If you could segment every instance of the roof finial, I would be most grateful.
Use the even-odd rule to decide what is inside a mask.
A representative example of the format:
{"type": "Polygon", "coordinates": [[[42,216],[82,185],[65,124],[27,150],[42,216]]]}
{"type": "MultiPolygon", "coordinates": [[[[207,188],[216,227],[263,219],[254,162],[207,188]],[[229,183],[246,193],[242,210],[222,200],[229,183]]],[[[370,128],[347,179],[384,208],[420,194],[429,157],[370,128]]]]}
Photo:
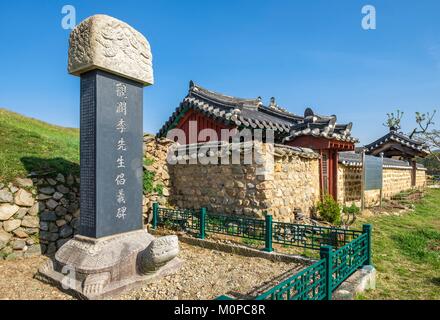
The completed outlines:
{"type": "Polygon", "coordinates": [[[192,90],[193,89],[195,85],[193,81],[194,80],[190,80],[189,85],[189,89],[192,90]]]}
{"type": "Polygon", "coordinates": [[[275,108],[277,107],[276,102],[276,101],[275,97],[271,97],[270,99],[270,103],[269,107],[275,108]]]}

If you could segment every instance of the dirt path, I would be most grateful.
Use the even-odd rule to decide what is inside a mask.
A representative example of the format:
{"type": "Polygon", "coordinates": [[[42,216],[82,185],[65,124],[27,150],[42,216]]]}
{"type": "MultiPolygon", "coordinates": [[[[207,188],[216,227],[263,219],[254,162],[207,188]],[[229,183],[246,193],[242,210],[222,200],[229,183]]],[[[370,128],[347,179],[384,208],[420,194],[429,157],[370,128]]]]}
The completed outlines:
{"type": "MultiPolygon", "coordinates": [[[[220,295],[234,293],[243,297],[265,285],[275,284],[280,278],[296,272],[304,266],[290,263],[274,262],[261,258],[251,258],[202,248],[181,243],[181,252],[179,256],[185,261],[184,265],[178,273],[168,276],[155,283],[126,292],[114,299],[140,299],[144,300],[163,299],[212,299],[220,295]]],[[[72,297],[49,285],[43,283],[33,278],[39,266],[48,258],[44,257],[38,257],[21,260],[9,261],[0,261],[0,299],[72,299],[72,297]]]]}

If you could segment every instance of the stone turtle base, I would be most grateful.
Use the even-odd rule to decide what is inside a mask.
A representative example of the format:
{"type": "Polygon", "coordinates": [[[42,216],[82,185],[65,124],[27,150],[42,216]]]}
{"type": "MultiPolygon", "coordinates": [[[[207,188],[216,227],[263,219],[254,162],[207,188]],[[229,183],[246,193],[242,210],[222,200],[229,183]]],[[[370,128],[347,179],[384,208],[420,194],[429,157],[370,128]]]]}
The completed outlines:
{"type": "Polygon", "coordinates": [[[81,299],[99,299],[106,298],[138,285],[155,281],[178,270],[183,264],[182,260],[175,258],[178,253],[178,246],[177,237],[170,236],[156,239],[145,230],[135,231],[99,239],[94,239],[81,236],[77,236],[65,244],[56,254],[54,260],[48,260],[38,271],[37,278],[55,285],[59,288],[81,299]]]}
{"type": "Polygon", "coordinates": [[[183,264],[183,259],[175,258],[158,272],[152,275],[144,276],[133,276],[132,278],[122,281],[115,282],[108,286],[106,292],[105,292],[98,296],[88,296],[83,293],[81,289],[73,289],[76,288],[81,288],[81,284],[78,280],[72,288],[64,287],[63,285],[66,275],[56,271],[50,271],[45,273],[39,272],[36,274],[35,278],[45,283],[55,286],[60,290],[76,298],[84,300],[99,300],[103,299],[114,298],[124,293],[129,290],[140,288],[148,284],[156,282],[162,278],[172,274],[179,270],[183,264]]]}

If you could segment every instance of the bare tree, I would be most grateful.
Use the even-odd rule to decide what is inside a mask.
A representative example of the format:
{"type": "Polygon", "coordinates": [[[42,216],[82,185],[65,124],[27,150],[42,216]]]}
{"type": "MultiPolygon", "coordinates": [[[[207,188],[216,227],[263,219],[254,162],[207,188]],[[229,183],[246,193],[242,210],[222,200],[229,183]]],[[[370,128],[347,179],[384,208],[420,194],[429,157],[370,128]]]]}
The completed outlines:
{"type": "Polygon", "coordinates": [[[418,127],[414,128],[412,132],[410,133],[409,137],[412,139],[414,136],[419,135],[424,135],[430,131],[428,131],[429,127],[434,125],[433,119],[436,113],[436,110],[434,110],[431,115],[429,112],[425,113],[416,112],[415,114],[416,122],[418,126],[418,127]]]}
{"type": "MultiPolygon", "coordinates": [[[[433,120],[437,110],[433,110],[433,112],[429,112],[425,113],[417,112],[415,114],[415,118],[417,126],[409,134],[409,138],[413,139],[414,138],[424,141],[427,144],[431,151],[436,151],[440,149],[440,130],[434,129],[432,128],[435,124],[433,120]]],[[[399,110],[398,109],[396,113],[392,112],[387,114],[388,118],[384,125],[391,128],[395,128],[396,131],[402,128],[400,124],[404,113],[399,110]]],[[[440,162],[440,153],[436,152],[432,153],[436,160],[440,162]]]]}

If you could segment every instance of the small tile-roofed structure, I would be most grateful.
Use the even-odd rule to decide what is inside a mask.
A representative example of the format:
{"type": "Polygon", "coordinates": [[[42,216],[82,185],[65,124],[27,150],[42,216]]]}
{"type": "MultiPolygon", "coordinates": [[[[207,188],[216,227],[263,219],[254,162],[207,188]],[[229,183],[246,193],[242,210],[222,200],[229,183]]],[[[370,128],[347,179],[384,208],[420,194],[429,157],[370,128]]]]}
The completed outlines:
{"type": "Polygon", "coordinates": [[[314,113],[312,109],[308,108],[305,111],[303,121],[299,122],[291,127],[290,135],[284,139],[286,142],[295,140],[297,137],[304,136],[322,137],[328,139],[334,139],[340,141],[355,143],[359,141],[351,135],[352,123],[346,124],[336,124],[337,119],[335,115],[327,116],[321,116],[314,113]]]}
{"type": "MultiPolygon", "coordinates": [[[[362,167],[362,154],[353,152],[339,152],[339,163],[349,167],[362,167]]],[[[408,161],[389,158],[383,158],[383,168],[412,168],[412,164],[408,161]]],[[[426,170],[426,168],[421,164],[417,163],[417,169],[426,170]]]]}
{"type": "Polygon", "coordinates": [[[425,157],[430,154],[429,148],[424,142],[409,138],[409,137],[402,133],[397,131],[395,128],[390,128],[389,133],[369,144],[364,147],[367,154],[376,155],[380,155],[380,153],[384,153],[384,157],[389,158],[397,158],[406,160],[413,159],[416,157],[425,157]]]}
{"type": "Polygon", "coordinates": [[[191,81],[188,94],[179,106],[160,130],[158,136],[166,136],[167,132],[172,129],[183,125],[181,120],[190,112],[195,112],[200,113],[217,124],[221,128],[229,128],[270,129],[274,130],[276,139],[280,140],[289,134],[291,125],[295,124],[302,120],[302,117],[291,113],[276,105],[273,97],[269,106],[264,106],[260,98],[248,99],[238,98],[217,93],[206,89],[198,85],[191,81]]]}

